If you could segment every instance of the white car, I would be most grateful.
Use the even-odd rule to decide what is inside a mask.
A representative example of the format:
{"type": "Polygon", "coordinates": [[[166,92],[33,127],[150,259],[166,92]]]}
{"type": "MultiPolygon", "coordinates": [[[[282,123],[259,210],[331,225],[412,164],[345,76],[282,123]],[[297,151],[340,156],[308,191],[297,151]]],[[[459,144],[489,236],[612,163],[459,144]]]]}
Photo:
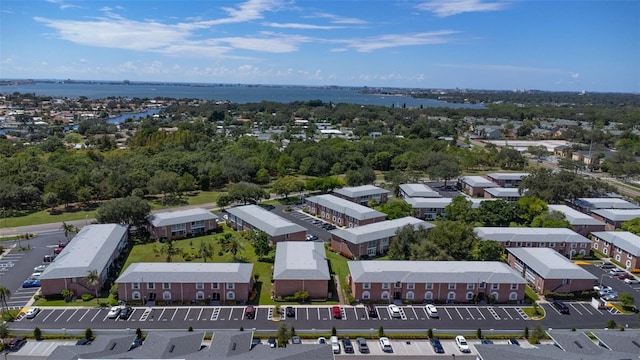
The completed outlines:
{"type": "Polygon", "coordinates": [[[34,279],[38,279],[42,274],[42,272],[35,272],[31,274],[30,278],[34,279]]]}
{"type": "Polygon", "coordinates": [[[384,352],[392,352],[392,349],[391,344],[388,338],[386,337],[382,337],[378,339],[381,347],[384,352]]]}
{"type": "Polygon", "coordinates": [[[330,342],[332,350],[334,354],[339,354],[341,350],[338,338],[337,336],[331,336],[330,338],[330,342]]]}
{"type": "Polygon", "coordinates": [[[640,284],[640,279],[634,278],[628,278],[624,280],[625,284],[640,284]]]}
{"type": "Polygon", "coordinates": [[[439,314],[437,309],[434,305],[430,304],[428,304],[425,306],[427,314],[432,318],[439,318],[439,314]]]}
{"type": "Polygon", "coordinates": [[[609,271],[609,273],[612,275],[618,275],[626,272],[625,270],[618,268],[614,268],[609,271]]]}
{"type": "Polygon", "coordinates": [[[612,290],[613,289],[609,286],[597,285],[593,287],[593,290],[598,291],[608,290],[612,290]]]}
{"type": "Polygon", "coordinates": [[[117,318],[122,308],[119,306],[114,306],[109,310],[108,317],[109,319],[113,319],[117,318]]]}
{"type": "Polygon", "coordinates": [[[40,311],[41,310],[37,307],[30,307],[27,311],[25,315],[26,318],[29,319],[33,319],[40,311]]]}
{"type": "Polygon", "coordinates": [[[40,265],[35,267],[34,268],[34,272],[38,273],[38,272],[40,273],[44,271],[46,267],[46,265],[40,265]]]}
{"type": "Polygon", "coordinates": [[[394,304],[390,304],[388,307],[389,313],[392,318],[400,318],[401,316],[400,308],[398,306],[394,304]]]}
{"type": "Polygon", "coordinates": [[[465,353],[469,353],[470,352],[470,348],[466,340],[463,335],[457,335],[455,339],[456,344],[461,352],[465,353]]]}

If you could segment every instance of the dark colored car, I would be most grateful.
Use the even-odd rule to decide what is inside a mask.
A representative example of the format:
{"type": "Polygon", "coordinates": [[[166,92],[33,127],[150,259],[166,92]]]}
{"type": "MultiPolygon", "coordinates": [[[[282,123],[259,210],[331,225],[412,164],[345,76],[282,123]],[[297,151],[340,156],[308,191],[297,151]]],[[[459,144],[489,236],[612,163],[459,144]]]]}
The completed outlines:
{"type": "Polygon", "coordinates": [[[274,338],[268,338],[267,342],[271,348],[276,348],[277,346],[277,340],[274,338]]]}
{"type": "Polygon", "coordinates": [[[130,350],[138,347],[142,345],[143,341],[142,338],[137,338],[139,337],[135,338],[130,347],[130,350]]]}
{"type": "Polygon", "coordinates": [[[88,345],[92,343],[92,339],[82,338],[76,342],[76,345],[82,346],[83,345],[88,345]]]}
{"type": "Polygon", "coordinates": [[[57,255],[58,254],[64,249],[60,247],[56,247],[53,251],[53,253],[57,255]]]}
{"type": "Polygon", "coordinates": [[[619,278],[617,279],[623,280],[628,279],[632,279],[635,277],[632,274],[628,273],[625,272],[617,276],[619,278]]]}
{"type": "Polygon", "coordinates": [[[342,338],[343,348],[345,352],[346,353],[354,353],[354,348],[349,338],[342,338]]]}
{"type": "Polygon", "coordinates": [[[564,302],[557,300],[556,299],[553,303],[553,306],[562,314],[569,314],[570,312],[568,307],[564,302]]]}
{"type": "Polygon", "coordinates": [[[430,340],[430,342],[432,346],[435,353],[443,353],[445,352],[443,347],[438,338],[434,337],[433,336],[430,340]]]}
{"type": "Polygon", "coordinates": [[[54,261],[56,257],[56,255],[54,254],[52,255],[45,255],[43,259],[43,262],[47,263],[50,262],[54,261]]]}
{"type": "Polygon", "coordinates": [[[612,263],[608,262],[602,262],[602,264],[598,266],[603,269],[612,269],[616,267],[616,265],[612,263]]]}
{"type": "Polygon", "coordinates": [[[128,319],[133,312],[133,308],[129,306],[126,306],[120,310],[119,317],[119,318],[124,320],[128,319]]]}
{"type": "Polygon", "coordinates": [[[372,304],[367,304],[366,307],[369,317],[376,318],[378,317],[378,315],[376,307],[372,304]]]}
{"type": "Polygon", "coordinates": [[[18,351],[25,343],[26,345],[27,339],[24,337],[16,337],[12,339],[11,339],[9,343],[7,345],[8,350],[13,351],[18,351]]]}
{"type": "Polygon", "coordinates": [[[245,317],[248,319],[254,319],[255,315],[255,308],[252,306],[247,306],[245,312],[245,317]]]}
{"type": "Polygon", "coordinates": [[[287,307],[286,308],[286,316],[292,318],[296,317],[295,316],[295,311],[293,307],[289,306],[287,307]]]}
{"type": "Polygon", "coordinates": [[[40,280],[34,279],[28,279],[22,283],[22,288],[27,288],[40,287],[40,280]]]}
{"type": "Polygon", "coordinates": [[[494,344],[494,342],[492,340],[488,339],[482,339],[481,343],[484,344],[494,344]]]}
{"type": "Polygon", "coordinates": [[[359,352],[365,354],[369,353],[369,349],[368,344],[367,344],[365,339],[360,337],[356,339],[357,345],[358,343],[359,352]]]}
{"type": "Polygon", "coordinates": [[[508,340],[508,344],[513,345],[519,346],[520,345],[517,339],[513,338],[511,338],[508,340]]]}

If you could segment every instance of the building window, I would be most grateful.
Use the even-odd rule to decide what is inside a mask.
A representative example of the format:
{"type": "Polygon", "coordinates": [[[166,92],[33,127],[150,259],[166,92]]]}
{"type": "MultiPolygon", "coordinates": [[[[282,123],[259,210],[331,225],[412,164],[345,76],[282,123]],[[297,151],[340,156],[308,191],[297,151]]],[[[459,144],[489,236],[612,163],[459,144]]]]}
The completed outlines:
{"type": "Polygon", "coordinates": [[[200,282],[197,282],[196,285],[196,289],[204,289],[204,283],[200,282]]]}
{"type": "Polygon", "coordinates": [[[433,289],[433,283],[426,283],[425,287],[428,291],[429,290],[433,289]]]}
{"type": "Polygon", "coordinates": [[[631,266],[631,260],[627,260],[625,263],[626,268],[630,268],[631,266]]]}
{"type": "Polygon", "coordinates": [[[141,295],[140,292],[136,291],[134,292],[132,292],[132,299],[136,300],[140,300],[141,299],[141,295]]]}
{"type": "Polygon", "coordinates": [[[227,291],[227,300],[235,300],[235,293],[233,291],[229,291],[228,293],[227,291]]]}
{"type": "Polygon", "coordinates": [[[485,289],[486,287],[486,281],[485,283],[484,281],[480,283],[479,286],[480,289],[485,289]]]}
{"type": "Polygon", "coordinates": [[[205,296],[204,292],[200,291],[199,291],[197,292],[196,293],[196,300],[204,300],[205,296]]]}
{"type": "Polygon", "coordinates": [[[400,288],[402,287],[402,283],[400,282],[396,282],[395,284],[395,288],[400,288]]]}
{"type": "Polygon", "coordinates": [[[211,283],[211,288],[214,289],[219,289],[219,284],[217,283],[211,283]]]}
{"type": "Polygon", "coordinates": [[[171,300],[172,296],[171,297],[171,292],[167,291],[164,291],[162,296],[163,300],[164,300],[166,301],[171,300]]]}
{"type": "Polygon", "coordinates": [[[155,283],[147,283],[147,289],[155,289],[155,283]]]}
{"type": "Polygon", "coordinates": [[[169,283],[162,283],[162,289],[171,289],[171,284],[169,283]]]}
{"type": "Polygon", "coordinates": [[[510,245],[510,241],[506,241],[505,243],[505,247],[509,247],[510,245]]]}
{"type": "Polygon", "coordinates": [[[474,293],[472,292],[467,292],[466,295],[466,299],[468,300],[472,300],[474,297],[474,293]]]}
{"type": "Polygon", "coordinates": [[[384,291],[383,293],[382,291],[381,298],[384,299],[389,299],[389,293],[388,291],[384,291]]]}
{"type": "Polygon", "coordinates": [[[371,289],[370,283],[368,282],[364,283],[363,284],[363,289],[371,289]]]}
{"type": "Polygon", "coordinates": [[[231,289],[235,289],[235,283],[227,283],[226,288],[230,290],[231,289]]]}
{"type": "Polygon", "coordinates": [[[616,260],[616,261],[620,262],[621,260],[621,256],[620,254],[616,254],[615,258],[616,260]]]}
{"type": "Polygon", "coordinates": [[[586,248],[587,247],[587,243],[581,243],[580,246],[580,248],[586,248]]]}
{"type": "Polygon", "coordinates": [[[136,290],[140,289],[140,283],[136,282],[134,283],[132,283],[132,289],[136,290]]]}
{"type": "Polygon", "coordinates": [[[410,291],[409,290],[406,294],[406,299],[409,300],[413,300],[414,298],[414,292],[410,291]]]}
{"type": "Polygon", "coordinates": [[[491,295],[494,299],[495,300],[497,301],[499,296],[498,292],[492,292],[491,295]]]}
{"type": "Polygon", "coordinates": [[[382,289],[389,289],[389,283],[382,283],[382,289]]]}
{"type": "Polygon", "coordinates": [[[511,290],[517,290],[518,288],[518,284],[511,284],[511,290]]]}
{"type": "Polygon", "coordinates": [[[411,290],[415,289],[415,283],[407,283],[407,289],[411,290]]]}
{"type": "Polygon", "coordinates": [[[455,300],[456,294],[455,292],[449,292],[447,295],[447,299],[450,300],[455,300]]]}
{"type": "Polygon", "coordinates": [[[467,283],[467,290],[471,290],[475,289],[475,283],[467,283]]]}
{"type": "Polygon", "coordinates": [[[365,290],[362,294],[362,299],[365,300],[369,300],[370,298],[370,292],[366,291],[365,290]]]}
{"type": "Polygon", "coordinates": [[[491,289],[494,290],[498,290],[500,286],[501,285],[497,283],[493,283],[491,289]]]}
{"type": "Polygon", "coordinates": [[[598,243],[594,243],[596,244],[593,244],[593,248],[597,250],[598,248],[598,243]]]}
{"type": "Polygon", "coordinates": [[[546,247],[546,245],[547,247],[546,242],[540,242],[539,245],[539,247],[546,247]]]}
{"type": "Polygon", "coordinates": [[[509,300],[517,300],[518,298],[518,293],[514,292],[511,292],[509,296],[509,300]]]}
{"type": "Polygon", "coordinates": [[[448,285],[448,289],[450,290],[454,290],[456,289],[456,285],[458,284],[455,283],[449,283],[448,285]]]}
{"type": "Polygon", "coordinates": [[[425,293],[425,300],[432,300],[433,298],[433,293],[429,291],[425,293]]]}
{"type": "Polygon", "coordinates": [[[602,249],[604,254],[607,255],[608,253],[608,247],[607,249],[606,247],[602,249]]]}
{"type": "Polygon", "coordinates": [[[548,243],[548,247],[554,247],[554,243],[550,242],[548,243]]]}

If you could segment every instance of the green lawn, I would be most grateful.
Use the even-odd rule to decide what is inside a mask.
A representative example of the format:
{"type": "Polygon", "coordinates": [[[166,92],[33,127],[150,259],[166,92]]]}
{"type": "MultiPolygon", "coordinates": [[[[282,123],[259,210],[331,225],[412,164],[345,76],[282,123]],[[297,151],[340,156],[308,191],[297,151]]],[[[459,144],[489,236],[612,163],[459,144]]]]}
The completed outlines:
{"type": "Polygon", "coordinates": [[[326,255],[330,265],[331,272],[337,276],[339,280],[341,288],[342,288],[345,300],[347,299],[347,291],[348,287],[346,279],[349,274],[349,269],[347,263],[348,259],[332,251],[326,250],[326,255]]]}
{"type": "Polygon", "coordinates": [[[49,209],[44,210],[21,216],[9,217],[5,218],[0,221],[0,227],[15,227],[32,225],[37,224],[51,223],[60,222],[60,223],[73,220],[80,220],[89,218],[90,219],[95,217],[95,210],[85,211],[81,210],[70,212],[64,212],[53,215],[49,213],[49,209]]]}

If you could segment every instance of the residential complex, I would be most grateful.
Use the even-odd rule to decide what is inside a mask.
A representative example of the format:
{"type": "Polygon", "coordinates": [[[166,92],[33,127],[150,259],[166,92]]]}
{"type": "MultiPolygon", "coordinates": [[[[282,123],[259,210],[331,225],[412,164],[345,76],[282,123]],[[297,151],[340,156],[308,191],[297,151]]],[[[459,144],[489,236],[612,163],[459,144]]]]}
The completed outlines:
{"type": "Polygon", "coordinates": [[[270,243],[274,244],[281,241],[304,241],[306,236],[306,229],[301,226],[279,216],[257,205],[246,205],[227,209],[229,216],[229,222],[234,229],[241,231],[259,230],[267,234],[270,243]]]}
{"type": "Polygon", "coordinates": [[[440,198],[443,196],[437,192],[430,187],[424,184],[414,183],[407,184],[403,184],[399,185],[399,197],[404,199],[413,198],[440,198]]]}
{"type": "Polygon", "coordinates": [[[277,244],[273,273],[273,285],[272,292],[274,296],[290,296],[301,290],[309,292],[309,298],[327,298],[329,289],[329,281],[331,277],[325,251],[324,243],[320,242],[308,241],[310,242],[281,242],[277,244]]]}
{"type": "Polygon", "coordinates": [[[630,232],[616,231],[605,231],[603,232],[595,232],[591,234],[592,240],[592,248],[597,251],[615,260],[627,269],[640,269],[640,262],[638,259],[640,256],[640,237],[630,232]]]}
{"type": "Polygon", "coordinates": [[[594,210],[605,209],[640,209],[640,206],[620,198],[578,198],[572,203],[570,205],[580,211],[588,214],[594,210]]]}
{"type": "Polygon", "coordinates": [[[599,209],[597,210],[592,210],[591,215],[592,217],[605,223],[606,224],[605,229],[607,231],[612,231],[621,228],[623,223],[640,217],[640,209],[599,209]]]}
{"type": "MultiPolygon", "coordinates": [[[[445,207],[449,205],[453,200],[452,198],[428,198],[417,197],[413,198],[405,198],[404,201],[411,205],[414,211],[414,216],[421,219],[428,220],[435,220],[439,218],[445,218],[445,207]]],[[[492,199],[470,198],[465,199],[471,202],[471,207],[475,209],[479,207],[481,202],[490,200],[492,199]]]]}
{"type": "Polygon", "coordinates": [[[387,201],[390,191],[371,185],[361,185],[363,186],[351,187],[345,187],[332,191],[335,196],[364,206],[368,206],[370,200],[374,200],[378,203],[383,203],[387,201]]]}
{"type": "Polygon", "coordinates": [[[384,220],[386,218],[386,214],[380,212],[372,209],[335,196],[327,194],[325,195],[312,196],[305,199],[305,208],[308,212],[325,220],[339,226],[352,227],[360,226],[369,224],[384,220]]]}
{"type": "Polygon", "coordinates": [[[605,230],[605,223],[593,217],[572,208],[566,205],[548,205],[548,211],[551,213],[555,211],[562,213],[573,229],[573,230],[581,235],[586,237],[592,232],[605,230]]]}
{"type": "Polygon", "coordinates": [[[217,228],[217,224],[218,216],[205,209],[199,208],[181,211],[156,213],[149,216],[148,223],[148,231],[156,240],[165,239],[179,239],[196,235],[209,233],[217,228]]]}
{"type": "Polygon", "coordinates": [[[484,198],[489,199],[500,199],[509,202],[517,202],[519,198],[523,196],[520,192],[520,189],[516,188],[510,188],[495,187],[491,188],[486,188],[484,191],[484,198]]]}
{"type": "Polygon", "coordinates": [[[501,186],[481,176],[463,176],[458,179],[458,188],[466,192],[469,196],[474,197],[483,197],[485,189],[490,188],[497,187],[501,186]]]}
{"type": "Polygon", "coordinates": [[[486,175],[487,179],[500,186],[506,188],[515,187],[519,187],[521,182],[523,178],[529,175],[528,173],[490,173],[486,175]]]}
{"type": "Polygon", "coordinates": [[[565,256],[587,255],[589,252],[591,241],[585,237],[567,228],[522,228],[510,227],[506,228],[500,227],[475,227],[476,236],[483,240],[492,240],[501,243],[503,247],[507,248],[518,247],[543,247],[550,248],[565,256]]]}
{"type": "Polygon", "coordinates": [[[598,280],[597,277],[572,262],[562,255],[552,249],[546,248],[507,248],[508,256],[508,262],[510,266],[521,274],[528,284],[532,286],[537,292],[542,293],[548,291],[562,293],[591,290],[598,280]]]}
{"type": "Polygon", "coordinates": [[[417,303],[428,302],[437,302],[456,303],[489,300],[501,303],[523,301],[525,291],[525,280],[515,271],[506,264],[501,262],[465,261],[348,261],[350,273],[349,280],[352,294],[358,301],[381,301],[390,302],[394,300],[404,300],[417,303]]]}

